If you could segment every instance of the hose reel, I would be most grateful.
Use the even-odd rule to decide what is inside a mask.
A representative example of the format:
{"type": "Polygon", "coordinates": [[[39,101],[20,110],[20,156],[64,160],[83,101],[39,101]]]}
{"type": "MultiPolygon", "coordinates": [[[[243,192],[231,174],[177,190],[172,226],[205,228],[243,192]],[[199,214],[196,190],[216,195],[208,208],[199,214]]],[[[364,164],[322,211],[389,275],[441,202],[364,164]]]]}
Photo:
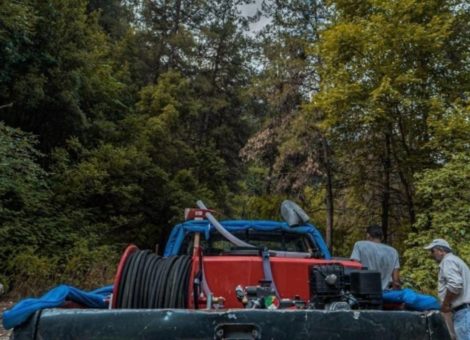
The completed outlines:
{"type": "Polygon", "coordinates": [[[173,256],[165,258],[152,253],[148,250],[138,250],[134,245],[127,248],[133,247],[134,251],[125,251],[120,263],[115,282],[115,290],[113,294],[113,308],[187,308],[188,296],[189,279],[191,268],[191,256],[173,256]]]}

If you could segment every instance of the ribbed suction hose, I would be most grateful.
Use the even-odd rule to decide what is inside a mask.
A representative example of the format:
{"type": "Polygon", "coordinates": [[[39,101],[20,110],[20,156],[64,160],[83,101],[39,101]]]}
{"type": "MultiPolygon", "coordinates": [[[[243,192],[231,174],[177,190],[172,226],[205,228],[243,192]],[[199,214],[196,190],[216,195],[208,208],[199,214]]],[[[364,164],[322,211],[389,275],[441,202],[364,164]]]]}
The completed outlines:
{"type": "MultiPolygon", "coordinates": [[[[238,238],[225,229],[210,212],[207,212],[206,215],[207,218],[220,234],[221,234],[229,241],[236,246],[241,247],[254,247],[253,245],[249,244],[238,238]]],[[[196,204],[201,209],[207,210],[207,208],[204,203],[200,200],[198,200],[196,204]]]]}

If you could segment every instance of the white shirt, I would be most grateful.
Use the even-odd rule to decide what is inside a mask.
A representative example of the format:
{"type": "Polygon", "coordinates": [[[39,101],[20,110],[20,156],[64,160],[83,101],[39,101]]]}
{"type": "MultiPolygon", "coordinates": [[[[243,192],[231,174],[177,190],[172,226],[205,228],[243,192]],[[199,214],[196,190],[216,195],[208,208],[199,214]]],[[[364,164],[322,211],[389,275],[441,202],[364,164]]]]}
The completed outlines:
{"type": "Polygon", "coordinates": [[[470,270],[466,263],[458,257],[451,253],[447,253],[440,263],[439,267],[440,267],[438,279],[438,292],[439,298],[443,303],[447,290],[458,295],[456,297],[451,303],[451,308],[457,307],[464,303],[470,303],[470,270]]]}

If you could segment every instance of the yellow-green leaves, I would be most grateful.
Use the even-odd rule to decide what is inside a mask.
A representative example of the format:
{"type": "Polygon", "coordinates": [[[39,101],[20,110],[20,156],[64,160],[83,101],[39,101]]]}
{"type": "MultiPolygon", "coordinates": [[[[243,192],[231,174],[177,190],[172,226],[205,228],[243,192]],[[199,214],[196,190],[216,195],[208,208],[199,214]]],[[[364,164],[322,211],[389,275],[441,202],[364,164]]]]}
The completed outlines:
{"type": "Polygon", "coordinates": [[[454,251],[466,261],[470,262],[470,169],[470,155],[468,151],[454,154],[450,160],[440,168],[425,171],[418,176],[417,187],[418,201],[422,207],[415,225],[415,232],[408,235],[407,241],[408,249],[405,253],[406,265],[405,275],[410,277],[418,288],[430,291],[436,287],[437,273],[431,269],[428,252],[420,249],[434,238],[444,238],[449,242],[454,251]]]}

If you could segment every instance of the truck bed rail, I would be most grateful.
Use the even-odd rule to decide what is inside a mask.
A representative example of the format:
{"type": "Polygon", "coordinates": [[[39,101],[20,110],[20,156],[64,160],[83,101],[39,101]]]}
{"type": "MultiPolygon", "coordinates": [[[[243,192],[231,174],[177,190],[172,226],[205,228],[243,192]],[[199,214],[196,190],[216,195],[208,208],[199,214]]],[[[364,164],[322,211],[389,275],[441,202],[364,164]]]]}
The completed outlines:
{"type": "Polygon", "coordinates": [[[236,310],[212,311],[173,309],[137,310],[49,309],[38,312],[32,316],[27,323],[14,330],[13,339],[174,339],[307,339],[379,339],[383,340],[410,339],[434,339],[445,340],[450,338],[445,322],[439,312],[424,313],[401,311],[341,311],[329,312],[318,310],[236,310]]]}

